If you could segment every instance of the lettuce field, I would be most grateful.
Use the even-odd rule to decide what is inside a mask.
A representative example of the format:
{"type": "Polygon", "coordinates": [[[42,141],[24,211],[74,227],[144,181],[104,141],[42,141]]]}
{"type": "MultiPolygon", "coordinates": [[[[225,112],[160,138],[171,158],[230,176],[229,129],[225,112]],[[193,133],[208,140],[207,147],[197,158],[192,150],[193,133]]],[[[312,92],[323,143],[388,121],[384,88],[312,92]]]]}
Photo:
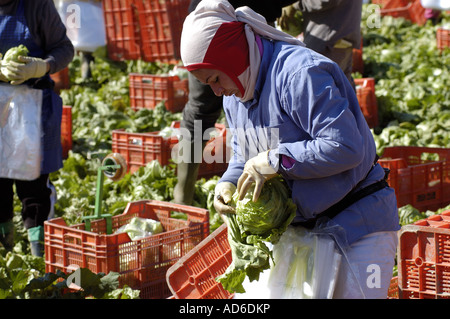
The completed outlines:
{"type": "MultiPolygon", "coordinates": [[[[379,26],[370,28],[366,22],[368,13],[363,12],[362,22],[364,74],[353,74],[357,77],[374,77],[380,124],[372,130],[380,156],[386,146],[424,146],[450,148],[450,47],[440,52],[436,44],[436,32],[439,27],[450,27],[450,15],[444,12],[442,22],[435,26],[429,22],[423,27],[401,18],[381,17],[379,26]]],[[[104,48],[94,53],[95,63],[91,64],[93,78],[86,80],[81,79],[81,58],[77,55],[69,66],[71,87],[60,92],[64,105],[72,106],[73,146],[61,170],[50,175],[56,191],[55,217],[63,217],[68,224],[81,223],[81,217],[94,214],[97,182],[97,170],[104,156],[111,153],[111,132],[115,129],[124,129],[131,132],[148,132],[160,130],[181,119],[181,113],[169,113],[161,102],[154,110],[144,109],[137,111],[130,109],[128,73],[167,74],[174,66],[161,63],[152,63],[140,61],[110,61],[104,48]]],[[[20,215],[21,204],[16,198],[14,223],[16,231],[14,251],[8,253],[0,247],[0,298],[57,298],[63,291],[52,282],[65,274],[45,274],[43,258],[31,257],[20,215]],[[30,279],[35,279],[34,286],[30,287],[30,279]]],[[[115,215],[122,213],[128,202],[146,199],[173,201],[173,189],[176,183],[175,165],[162,166],[157,162],[153,162],[118,181],[105,180],[103,186],[103,211],[115,215]]],[[[221,223],[212,206],[212,193],[218,177],[197,180],[193,205],[209,209],[211,230],[217,228],[221,223]]],[[[118,289],[114,282],[117,278],[87,274],[93,283],[93,294],[98,298],[136,298],[138,294],[129,289],[118,289]]],[[[407,224],[437,212],[422,212],[409,205],[399,209],[401,224],[407,224]]]]}

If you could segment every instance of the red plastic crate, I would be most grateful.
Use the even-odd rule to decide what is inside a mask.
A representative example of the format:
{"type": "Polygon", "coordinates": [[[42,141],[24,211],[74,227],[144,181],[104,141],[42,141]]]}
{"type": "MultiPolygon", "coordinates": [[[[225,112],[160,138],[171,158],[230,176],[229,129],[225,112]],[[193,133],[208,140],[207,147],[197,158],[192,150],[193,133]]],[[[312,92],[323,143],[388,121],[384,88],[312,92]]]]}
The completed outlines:
{"type": "Polygon", "coordinates": [[[386,147],[379,161],[382,166],[390,169],[388,182],[395,190],[399,207],[409,204],[422,211],[429,210],[436,210],[445,206],[450,203],[450,162],[450,149],[446,148],[437,148],[406,146],[399,146],[397,147],[386,147]],[[427,155],[434,155],[438,156],[438,160],[431,160],[426,158],[427,155]]]}
{"type": "Polygon", "coordinates": [[[232,261],[231,249],[228,242],[226,224],[223,224],[213,232],[208,237],[169,268],[166,275],[168,285],[174,299],[231,299],[234,295],[224,289],[222,285],[215,280],[216,277],[224,273],[232,261]]]}
{"type": "Polygon", "coordinates": [[[399,232],[399,242],[397,258],[398,264],[398,275],[399,299],[450,299],[450,209],[438,215],[432,216],[409,225],[403,226],[399,232]]]}
{"type": "Polygon", "coordinates": [[[442,51],[446,48],[449,48],[450,46],[450,29],[438,28],[436,32],[437,44],[437,48],[441,51],[442,51]]]}
{"type": "Polygon", "coordinates": [[[395,17],[401,17],[411,21],[419,25],[423,25],[426,23],[426,19],[424,15],[425,10],[422,6],[419,0],[409,1],[411,0],[390,0],[383,5],[381,9],[380,14],[383,16],[387,15],[395,17]]]}
{"type": "Polygon", "coordinates": [[[381,6],[382,7],[386,5],[390,0],[371,0],[370,3],[372,4],[376,4],[381,6]]]}
{"type": "Polygon", "coordinates": [[[363,74],[364,70],[364,64],[362,54],[363,56],[363,45],[361,40],[361,45],[359,49],[355,49],[355,47],[352,52],[352,72],[357,72],[361,74],[363,74]]]}
{"type": "Polygon", "coordinates": [[[72,148],[72,108],[73,107],[64,105],[63,108],[62,114],[61,129],[61,141],[63,153],[63,157],[64,159],[68,157],[68,153],[72,148]]]}
{"type": "Polygon", "coordinates": [[[88,268],[95,273],[119,272],[119,286],[127,285],[132,288],[140,290],[140,299],[166,298],[171,295],[166,280],[166,271],[183,256],[209,235],[209,211],[200,208],[152,200],[144,200],[129,203],[123,214],[112,217],[112,224],[113,232],[127,223],[133,217],[149,218],[160,221],[163,227],[164,232],[133,241],[129,237],[127,233],[106,234],[106,223],[104,219],[91,222],[91,231],[84,230],[85,224],[68,226],[61,217],[44,222],[45,240],[45,258],[46,272],[55,272],[59,269],[64,272],[69,273],[79,267],[88,268]],[[186,214],[187,220],[171,218],[172,211],[186,214]]]}
{"type": "Polygon", "coordinates": [[[67,67],[58,72],[51,74],[50,75],[51,79],[55,82],[54,90],[57,94],[58,93],[63,89],[69,89],[70,87],[69,68],[67,67]]]}
{"type": "Polygon", "coordinates": [[[142,1],[136,1],[138,12],[142,50],[142,59],[149,62],[158,61],[169,63],[173,63],[180,59],[180,49],[181,33],[184,21],[188,13],[190,0],[154,0],[142,1]]]}
{"type": "Polygon", "coordinates": [[[361,109],[368,124],[370,128],[375,128],[378,124],[378,108],[377,99],[375,93],[375,85],[374,78],[363,78],[359,79],[354,79],[356,87],[356,93],[361,109]]]}
{"type": "Polygon", "coordinates": [[[139,31],[139,27],[138,10],[136,0],[102,0],[105,29],[108,54],[109,58],[116,61],[141,59],[141,41],[139,31]]]}
{"type": "Polygon", "coordinates": [[[163,102],[167,110],[173,113],[182,111],[188,100],[189,88],[188,79],[181,79],[177,76],[164,75],[144,74],[131,73],[129,76],[129,87],[130,105],[133,110],[137,110],[143,108],[154,109],[157,104],[163,102]]]}
{"type": "Polygon", "coordinates": [[[164,139],[162,136],[158,135],[159,131],[146,133],[135,133],[127,132],[122,129],[112,130],[112,152],[121,154],[127,162],[128,172],[133,173],[141,167],[154,160],[157,160],[163,167],[169,163],[172,148],[178,140],[171,139],[164,139]]]}
{"type": "Polygon", "coordinates": [[[412,22],[417,24],[419,25],[423,25],[425,24],[427,20],[425,17],[424,12],[425,14],[425,9],[421,4],[420,0],[415,0],[411,5],[408,10],[409,10],[410,18],[409,18],[412,22]]]}
{"type": "Polygon", "coordinates": [[[399,299],[399,295],[398,280],[398,276],[394,276],[396,277],[392,277],[391,280],[390,285],[388,289],[388,299],[399,299]]]}
{"type": "MultiPolygon", "coordinates": [[[[133,173],[141,167],[154,160],[158,160],[162,166],[168,165],[170,162],[172,150],[178,144],[178,137],[171,137],[165,140],[162,136],[158,135],[159,131],[146,133],[136,133],[126,132],[124,129],[112,130],[112,152],[121,154],[126,160],[129,172],[133,173]]],[[[231,152],[226,143],[226,127],[222,124],[216,124],[215,128],[219,131],[216,137],[211,139],[207,142],[202,154],[221,156],[221,161],[214,161],[211,163],[207,163],[204,158],[199,168],[198,174],[198,178],[209,178],[213,176],[222,174],[228,168],[228,162],[231,152]]],[[[176,121],[172,123],[171,127],[178,128],[180,123],[176,121]]]]}

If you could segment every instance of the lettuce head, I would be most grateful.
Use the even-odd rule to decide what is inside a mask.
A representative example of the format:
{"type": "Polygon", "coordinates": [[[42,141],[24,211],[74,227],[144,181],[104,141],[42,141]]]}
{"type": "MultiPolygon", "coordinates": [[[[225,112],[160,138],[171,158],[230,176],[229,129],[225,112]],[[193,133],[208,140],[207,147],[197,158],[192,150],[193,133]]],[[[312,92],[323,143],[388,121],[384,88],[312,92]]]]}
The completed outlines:
{"type": "Polygon", "coordinates": [[[228,228],[228,240],[232,253],[232,262],[224,274],[215,279],[221,283],[224,288],[230,292],[236,292],[243,293],[245,290],[242,284],[247,275],[250,281],[258,280],[261,272],[270,268],[270,260],[272,257],[272,253],[265,243],[269,242],[275,245],[295,216],[296,211],[296,207],[291,198],[286,184],[279,178],[273,178],[265,183],[260,196],[256,202],[252,201],[254,186],[248,191],[244,199],[239,202],[237,192],[233,196],[233,205],[235,206],[236,214],[228,214],[225,218],[228,228]]]}
{"type": "Polygon", "coordinates": [[[3,57],[2,62],[1,72],[6,78],[10,79],[10,73],[8,69],[7,70],[7,65],[12,61],[16,62],[20,62],[18,59],[19,56],[27,56],[29,52],[26,46],[22,45],[18,45],[20,46],[10,48],[5,54],[3,57]]]}

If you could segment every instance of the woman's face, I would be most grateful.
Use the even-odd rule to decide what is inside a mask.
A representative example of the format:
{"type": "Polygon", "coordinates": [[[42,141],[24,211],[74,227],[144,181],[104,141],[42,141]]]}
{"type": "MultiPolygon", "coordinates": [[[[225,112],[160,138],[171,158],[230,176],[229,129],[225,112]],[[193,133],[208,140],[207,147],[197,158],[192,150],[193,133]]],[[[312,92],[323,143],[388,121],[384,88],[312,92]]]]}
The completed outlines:
{"type": "Polygon", "coordinates": [[[224,95],[227,96],[235,95],[237,97],[242,97],[241,93],[239,89],[232,79],[226,74],[220,70],[208,69],[199,69],[191,72],[199,81],[210,86],[213,91],[215,95],[220,96],[224,95]]]}

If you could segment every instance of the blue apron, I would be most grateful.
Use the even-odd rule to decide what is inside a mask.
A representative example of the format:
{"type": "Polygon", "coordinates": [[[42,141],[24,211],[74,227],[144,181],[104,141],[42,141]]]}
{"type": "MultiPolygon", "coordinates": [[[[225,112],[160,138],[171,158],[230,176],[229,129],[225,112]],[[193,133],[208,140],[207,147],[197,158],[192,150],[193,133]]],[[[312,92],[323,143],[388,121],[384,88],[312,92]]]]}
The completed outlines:
{"type": "MultiPolygon", "coordinates": [[[[43,158],[41,165],[41,174],[47,174],[51,172],[56,171],[62,167],[61,123],[62,113],[62,100],[53,90],[54,83],[51,79],[48,74],[39,79],[30,79],[23,84],[31,86],[30,87],[43,90],[42,113],[41,119],[43,136],[42,140],[43,158]]],[[[8,15],[0,16],[0,52],[4,55],[8,49],[23,44],[29,49],[29,56],[34,57],[45,58],[45,53],[43,49],[37,45],[32,36],[28,27],[25,15],[24,5],[24,1],[20,0],[15,15],[8,15]]]]}

